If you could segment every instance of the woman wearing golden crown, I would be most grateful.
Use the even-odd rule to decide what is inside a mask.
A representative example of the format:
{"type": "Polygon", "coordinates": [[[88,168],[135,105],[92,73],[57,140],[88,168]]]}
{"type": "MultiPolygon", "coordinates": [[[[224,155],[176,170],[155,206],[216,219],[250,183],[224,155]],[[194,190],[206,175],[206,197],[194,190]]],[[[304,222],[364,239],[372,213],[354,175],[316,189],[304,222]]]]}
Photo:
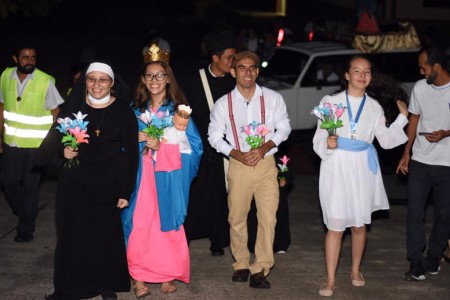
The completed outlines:
{"type": "Polygon", "coordinates": [[[161,291],[165,293],[176,292],[174,280],[190,283],[190,263],[188,246],[183,226],[187,211],[190,186],[192,179],[196,176],[202,152],[202,145],[199,133],[193,121],[190,121],[186,131],[192,150],[191,154],[181,153],[182,165],[180,169],[169,172],[161,171],[155,172],[155,165],[158,160],[166,155],[172,145],[161,142],[159,137],[153,138],[143,131],[149,128],[147,117],[147,124],[142,120],[143,114],[149,116],[173,116],[178,106],[182,104],[188,104],[176,81],[171,68],[168,63],[170,54],[161,50],[156,45],[152,45],[144,56],[145,63],[141,72],[141,79],[137,88],[137,95],[133,105],[139,125],[139,143],[141,154],[136,186],[128,208],[123,211],[122,218],[127,248],[127,256],[130,275],[134,281],[133,291],[138,299],[150,295],[150,289],[144,283],[162,283],[161,291]]]}

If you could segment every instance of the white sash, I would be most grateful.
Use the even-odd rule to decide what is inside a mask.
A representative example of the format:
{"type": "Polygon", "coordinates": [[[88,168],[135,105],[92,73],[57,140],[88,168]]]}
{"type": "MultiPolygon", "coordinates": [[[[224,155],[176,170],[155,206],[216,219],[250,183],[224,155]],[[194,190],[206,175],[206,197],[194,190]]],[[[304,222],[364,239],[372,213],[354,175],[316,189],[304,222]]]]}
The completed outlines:
{"type": "MultiPolygon", "coordinates": [[[[206,75],[205,70],[204,68],[199,70],[200,75],[205,93],[209,108],[210,112],[214,104],[212,95],[206,75]]],[[[227,193],[228,191],[228,186],[227,175],[229,167],[229,162],[228,158],[224,157],[224,166],[225,182],[227,193]]]]}

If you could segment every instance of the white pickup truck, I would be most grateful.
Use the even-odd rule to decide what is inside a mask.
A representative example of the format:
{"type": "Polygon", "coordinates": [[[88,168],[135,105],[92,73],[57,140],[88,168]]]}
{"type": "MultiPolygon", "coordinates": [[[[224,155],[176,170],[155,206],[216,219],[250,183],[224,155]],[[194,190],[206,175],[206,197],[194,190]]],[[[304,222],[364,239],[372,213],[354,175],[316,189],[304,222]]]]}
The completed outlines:
{"type": "MultiPolygon", "coordinates": [[[[284,98],[293,130],[313,129],[317,124],[317,118],[309,113],[325,95],[334,93],[340,89],[344,74],[343,67],[345,63],[351,56],[363,53],[348,45],[330,42],[310,42],[278,47],[269,55],[268,60],[262,60],[258,83],[279,92],[284,98]]],[[[393,76],[402,86],[409,95],[415,82],[422,78],[419,71],[417,60],[418,48],[414,49],[400,49],[387,52],[366,54],[373,63],[375,70],[393,76]]]]}

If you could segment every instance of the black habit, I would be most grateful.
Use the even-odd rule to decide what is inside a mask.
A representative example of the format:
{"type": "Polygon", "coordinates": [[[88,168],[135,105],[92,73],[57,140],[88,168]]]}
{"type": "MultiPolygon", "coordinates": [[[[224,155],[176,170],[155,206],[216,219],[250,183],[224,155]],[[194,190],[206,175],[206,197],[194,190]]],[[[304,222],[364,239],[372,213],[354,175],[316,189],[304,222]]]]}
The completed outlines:
{"type": "MultiPolygon", "coordinates": [[[[119,292],[130,291],[130,279],[127,265],[125,244],[121,220],[121,210],[117,206],[119,197],[129,200],[135,184],[138,162],[138,128],[135,116],[131,108],[117,99],[106,108],[96,109],[86,104],[84,96],[70,99],[62,108],[59,117],[75,118],[72,114],[80,111],[86,115],[88,137],[89,144],[79,144],[79,165],[70,168],[65,167],[61,170],[56,198],[56,215],[57,243],[55,253],[54,275],[55,299],[69,299],[92,298],[107,290],[119,292]],[[99,136],[94,132],[100,130],[99,136]]],[[[39,164],[46,164],[56,152],[62,155],[63,147],[61,143],[62,134],[55,129],[56,121],[40,148],[39,164]]]]}

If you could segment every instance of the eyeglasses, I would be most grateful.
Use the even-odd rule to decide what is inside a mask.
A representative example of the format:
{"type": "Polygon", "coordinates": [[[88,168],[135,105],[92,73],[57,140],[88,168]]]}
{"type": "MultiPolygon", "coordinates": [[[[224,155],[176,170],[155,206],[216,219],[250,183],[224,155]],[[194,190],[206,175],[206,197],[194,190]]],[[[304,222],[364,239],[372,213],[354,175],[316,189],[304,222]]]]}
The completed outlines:
{"type": "Polygon", "coordinates": [[[110,83],[111,81],[111,79],[109,78],[97,78],[99,79],[92,77],[87,77],[86,80],[87,83],[91,83],[96,84],[94,83],[98,82],[98,84],[102,85],[106,85],[110,83]]]}
{"type": "Polygon", "coordinates": [[[167,75],[168,74],[163,73],[151,74],[153,73],[148,73],[143,75],[146,81],[152,81],[155,77],[156,81],[160,81],[164,80],[167,75]]]}

